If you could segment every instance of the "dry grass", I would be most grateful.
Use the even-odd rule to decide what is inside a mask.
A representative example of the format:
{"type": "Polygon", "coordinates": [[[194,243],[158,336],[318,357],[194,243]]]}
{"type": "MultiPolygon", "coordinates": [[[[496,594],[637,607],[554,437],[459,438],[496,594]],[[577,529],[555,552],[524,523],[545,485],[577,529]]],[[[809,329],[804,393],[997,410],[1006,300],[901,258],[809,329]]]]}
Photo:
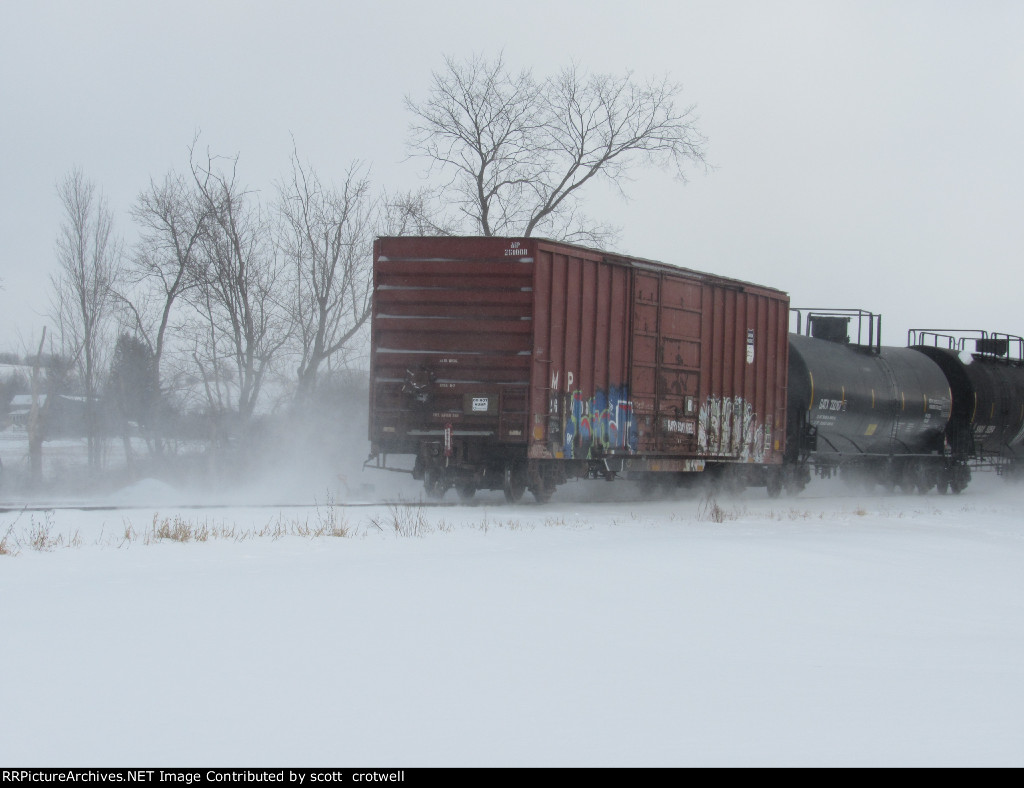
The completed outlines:
{"type": "Polygon", "coordinates": [[[198,523],[193,523],[179,517],[159,519],[158,515],[154,514],[152,527],[147,536],[152,541],[168,540],[180,542],[204,542],[209,540],[211,532],[210,526],[206,522],[198,523]]]}
{"type": "MultiPolygon", "coordinates": [[[[346,517],[352,510],[329,500],[315,505],[307,516],[277,514],[265,524],[245,528],[232,521],[220,521],[177,514],[166,516],[154,513],[150,522],[141,529],[126,519],[114,535],[103,531],[92,543],[96,546],[121,548],[141,545],[203,543],[220,540],[238,542],[261,539],[280,540],[286,537],[312,539],[364,536],[373,531],[405,538],[426,536],[434,532],[451,533],[456,525],[443,518],[432,521],[429,508],[421,505],[389,504],[381,510],[372,509],[365,519],[353,526],[346,517]]],[[[709,522],[719,524],[740,520],[805,521],[847,521],[872,515],[897,519],[924,514],[940,514],[940,509],[890,512],[873,512],[861,504],[842,511],[816,511],[794,507],[749,513],[744,507],[724,507],[712,494],[699,501],[696,511],[673,511],[666,516],[670,522],[709,522]]],[[[27,525],[17,526],[29,513],[22,511],[7,525],[0,538],[0,556],[17,556],[26,551],[51,552],[59,548],[80,547],[84,541],[79,531],[57,532],[53,511],[29,514],[27,525]]],[[[478,519],[463,526],[487,533],[492,530],[525,531],[541,527],[578,528],[586,525],[579,518],[561,513],[548,513],[541,522],[515,517],[502,519],[483,509],[478,519]]],[[[641,511],[630,511],[628,522],[646,522],[653,516],[641,511]]],[[[663,523],[665,514],[652,518],[663,523]]],[[[621,520],[617,517],[610,522],[618,526],[621,520]]]]}
{"type": "Polygon", "coordinates": [[[737,509],[727,509],[721,506],[713,495],[708,495],[702,501],[698,507],[697,516],[697,520],[701,521],[705,520],[716,523],[721,523],[736,520],[745,515],[745,510],[737,509]]]}
{"type": "MultiPolygon", "coordinates": [[[[455,528],[453,524],[443,518],[432,524],[426,515],[426,508],[420,505],[411,505],[389,504],[384,514],[369,516],[368,523],[379,532],[393,534],[397,537],[422,537],[434,532],[451,533],[455,528]]],[[[496,529],[503,529],[511,531],[521,531],[535,528],[534,524],[517,518],[494,519],[488,511],[483,510],[478,520],[467,524],[467,527],[487,533],[496,529]]],[[[566,525],[565,517],[545,517],[544,526],[566,525]]]]}
{"type": "Polygon", "coordinates": [[[372,515],[368,518],[371,525],[384,533],[392,533],[397,537],[420,537],[429,533],[433,530],[426,518],[422,506],[405,506],[394,504],[389,504],[386,509],[386,513],[382,515],[372,515]]]}
{"type": "MultiPolygon", "coordinates": [[[[180,514],[165,517],[155,512],[148,527],[139,530],[129,519],[124,521],[120,530],[113,537],[102,531],[93,544],[102,547],[129,547],[136,544],[151,545],[168,542],[189,543],[201,543],[214,540],[243,541],[267,538],[277,540],[289,536],[308,538],[347,537],[353,534],[342,507],[330,503],[315,506],[314,514],[305,518],[294,517],[290,519],[281,514],[262,527],[242,528],[232,522],[191,519],[180,514]]],[[[28,527],[19,530],[16,525],[24,513],[20,514],[7,528],[0,542],[0,556],[15,556],[28,549],[40,552],[47,552],[62,547],[81,547],[84,541],[78,530],[66,534],[55,533],[53,511],[45,511],[42,516],[31,515],[28,527]]]]}
{"type": "Polygon", "coordinates": [[[11,525],[0,541],[0,556],[5,555],[17,555],[19,551],[15,547],[15,540],[12,538],[14,525],[11,525]]]}
{"type": "Polygon", "coordinates": [[[66,533],[55,533],[52,511],[46,511],[41,518],[34,514],[30,516],[29,526],[25,531],[20,533],[14,529],[20,515],[8,528],[0,542],[0,555],[19,555],[25,548],[40,552],[48,552],[61,547],[80,547],[84,541],[77,530],[66,533]]]}

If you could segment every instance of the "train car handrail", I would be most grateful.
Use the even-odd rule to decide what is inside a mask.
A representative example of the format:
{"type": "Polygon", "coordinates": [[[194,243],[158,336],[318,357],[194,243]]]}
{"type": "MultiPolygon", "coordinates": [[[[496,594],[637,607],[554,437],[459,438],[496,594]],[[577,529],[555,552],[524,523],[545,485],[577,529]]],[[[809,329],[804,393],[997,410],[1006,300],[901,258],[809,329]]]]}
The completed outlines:
{"type": "Polygon", "coordinates": [[[796,316],[796,333],[813,336],[813,324],[816,318],[830,318],[847,321],[847,332],[845,343],[855,345],[869,350],[877,354],[881,352],[881,315],[862,309],[808,308],[797,308],[791,307],[790,312],[796,316]],[[854,319],[856,319],[855,332],[851,330],[854,319]],[[806,311],[806,331],[804,327],[804,315],[806,311]]]}
{"type": "Polygon", "coordinates": [[[975,329],[909,329],[907,342],[908,347],[919,346],[943,347],[958,353],[967,352],[987,360],[1017,363],[1024,362],[1024,338],[1000,332],[991,332],[975,329]],[[968,347],[969,342],[974,342],[973,348],[968,347]]]}

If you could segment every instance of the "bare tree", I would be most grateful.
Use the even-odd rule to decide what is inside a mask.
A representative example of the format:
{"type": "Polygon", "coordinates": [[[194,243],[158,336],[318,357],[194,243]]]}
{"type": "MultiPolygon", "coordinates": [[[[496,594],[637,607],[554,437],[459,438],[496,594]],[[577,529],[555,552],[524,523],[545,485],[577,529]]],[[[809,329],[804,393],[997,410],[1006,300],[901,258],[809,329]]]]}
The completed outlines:
{"type": "Polygon", "coordinates": [[[155,315],[148,315],[127,297],[123,299],[133,315],[136,329],[152,350],[158,376],[173,311],[183,294],[196,285],[202,237],[207,228],[208,213],[191,184],[177,174],[168,173],[161,184],[151,180],[149,189],[139,194],[131,214],[140,230],[140,238],[129,264],[126,278],[134,285],[140,285],[156,294],[155,315]]]}
{"type": "Polygon", "coordinates": [[[280,217],[279,246],[289,264],[291,275],[290,315],[298,356],[296,401],[305,402],[314,390],[321,365],[347,350],[370,315],[372,285],[371,254],[375,205],[365,167],[358,162],[351,163],[340,188],[325,186],[311,167],[302,165],[297,153],[293,151],[290,178],[279,186],[278,212],[280,217]]]}
{"type": "Polygon", "coordinates": [[[103,354],[108,344],[110,320],[113,309],[113,288],[118,279],[122,262],[122,245],[113,233],[113,219],[105,200],[77,167],[58,184],[58,194],[66,214],[56,244],[58,271],[51,279],[53,287],[52,313],[59,332],[63,353],[75,363],[86,399],[85,404],[89,467],[94,470],[99,468],[101,458],[97,398],[103,375],[103,354]]]}
{"type": "MultiPolygon", "coordinates": [[[[197,285],[202,238],[207,229],[209,215],[192,183],[172,171],[160,182],[151,180],[148,189],[140,193],[131,213],[140,231],[139,240],[127,266],[126,279],[133,291],[119,294],[121,304],[130,315],[135,333],[145,342],[152,354],[153,374],[160,388],[165,389],[162,364],[170,335],[171,321],[185,294],[197,285]]],[[[158,455],[162,454],[164,433],[163,410],[158,401],[151,416],[150,427],[153,447],[158,455]]]]}
{"type": "Polygon", "coordinates": [[[233,370],[231,385],[233,407],[244,430],[253,415],[268,373],[276,356],[288,339],[280,260],[271,242],[268,223],[255,196],[240,186],[237,180],[237,159],[229,161],[227,172],[216,167],[220,163],[209,155],[204,162],[197,162],[193,154],[191,166],[201,209],[207,218],[200,240],[201,254],[196,274],[196,291],[188,297],[206,322],[205,343],[196,345],[195,358],[203,363],[202,371],[207,382],[212,374],[218,386],[223,383],[222,362],[227,359],[233,370]]]}
{"type": "Polygon", "coordinates": [[[609,239],[614,230],[594,223],[581,214],[580,193],[586,185],[600,176],[621,192],[630,172],[640,164],[658,164],[684,180],[688,165],[705,165],[705,139],[698,129],[694,106],[678,110],[674,104],[682,89],[666,79],[638,84],[630,72],[620,76],[585,73],[573,65],[540,82],[528,71],[510,72],[500,54],[492,61],[476,55],[461,63],[446,57],[444,69],[434,73],[430,93],[424,101],[404,100],[413,117],[409,143],[412,154],[426,158],[445,178],[442,188],[451,204],[483,235],[533,235],[542,232],[555,238],[598,243],[609,239]]]}

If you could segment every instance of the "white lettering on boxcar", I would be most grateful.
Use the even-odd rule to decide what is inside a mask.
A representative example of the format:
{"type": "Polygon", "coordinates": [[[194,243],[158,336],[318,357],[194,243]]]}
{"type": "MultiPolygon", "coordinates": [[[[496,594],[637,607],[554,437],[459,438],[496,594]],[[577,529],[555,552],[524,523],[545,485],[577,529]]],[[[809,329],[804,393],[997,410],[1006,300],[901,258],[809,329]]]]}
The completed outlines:
{"type": "Polygon", "coordinates": [[[691,421],[671,419],[664,419],[664,430],[667,432],[672,432],[692,435],[695,434],[695,423],[691,421]]]}

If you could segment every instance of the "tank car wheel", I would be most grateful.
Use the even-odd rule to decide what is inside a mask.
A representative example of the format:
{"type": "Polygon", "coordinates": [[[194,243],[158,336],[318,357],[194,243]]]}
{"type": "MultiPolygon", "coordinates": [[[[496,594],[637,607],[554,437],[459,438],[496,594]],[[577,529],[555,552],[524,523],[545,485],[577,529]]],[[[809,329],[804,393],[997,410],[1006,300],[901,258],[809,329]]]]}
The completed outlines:
{"type": "Polygon", "coordinates": [[[935,467],[929,464],[921,463],[918,468],[917,490],[919,494],[925,494],[938,484],[938,474],[935,467]]]}
{"type": "Polygon", "coordinates": [[[948,467],[943,467],[938,470],[936,478],[936,489],[939,494],[944,495],[948,493],[951,487],[954,471],[948,467]]]}
{"type": "Polygon", "coordinates": [[[926,466],[921,462],[916,460],[912,460],[905,465],[902,471],[900,482],[901,490],[905,493],[909,494],[916,491],[920,494],[926,493],[932,485],[926,466]]]}
{"type": "Polygon", "coordinates": [[[971,475],[970,468],[965,465],[958,465],[953,469],[952,480],[950,484],[950,488],[954,494],[960,494],[968,485],[971,479],[971,475]]]}
{"type": "Polygon", "coordinates": [[[914,466],[908,463],[904,465],[895,467],[895,471],[897,478],[896,482],[901,492],[905,494],[909,494],[915,491],[917,477],[914,466]]]}
{"type": "Polygon", "coordinates": [[[892,494],[900,481],[901,474],[901,470],[891,458],[884,463],[878,466],[878,482],[887,494],[892,494]]]}
{"type": "Polygon", "coordinates": [[[1018,461],[1014,459],[1009,461],[1007,465],[1005,466],[1001,475],[1004,480],[1008,483],[1020,483],[1024,477],[1024,466],[1018,461]]]}

